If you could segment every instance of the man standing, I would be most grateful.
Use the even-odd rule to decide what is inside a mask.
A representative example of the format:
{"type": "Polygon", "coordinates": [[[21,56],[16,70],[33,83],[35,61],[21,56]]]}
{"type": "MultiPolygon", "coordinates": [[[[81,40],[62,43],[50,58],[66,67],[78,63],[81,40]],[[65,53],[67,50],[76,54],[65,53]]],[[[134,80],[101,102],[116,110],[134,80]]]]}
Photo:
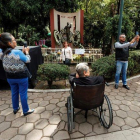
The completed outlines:
{"type": "Polygon", "coordinates": [[[129,52],[129,48],[132,47],[136,47],[138,43],[139,39],[139,35],[138,35],[131,40],[130,42],[126,42],[126,38],[125,34],[121,34],[119,37],[119,42],[117,42],[115,43],[116,55],[115,53],[116,61],[116,67],[115,82],[115,88],[118,89],[119,82],[121,70],[122,72],[122,77],[123,87],[127,89],[128,90],[130,89],[127,85],[126,77],[127,73],[128,62],[129,52]]]}

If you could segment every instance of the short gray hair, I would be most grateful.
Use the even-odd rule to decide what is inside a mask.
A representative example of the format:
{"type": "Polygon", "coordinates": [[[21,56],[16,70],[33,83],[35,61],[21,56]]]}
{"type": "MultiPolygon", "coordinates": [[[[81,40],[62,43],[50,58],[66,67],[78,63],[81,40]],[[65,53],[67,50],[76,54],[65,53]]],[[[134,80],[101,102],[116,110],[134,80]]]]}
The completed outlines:
{"type": "Polygon", "coordinates": [[[76,72],[78,73],[79,77],[83,77],[84,75],[84,70],[86,73],[89,69],[88,64],[86,63],[80,63],[76,65],[76,72]]]}

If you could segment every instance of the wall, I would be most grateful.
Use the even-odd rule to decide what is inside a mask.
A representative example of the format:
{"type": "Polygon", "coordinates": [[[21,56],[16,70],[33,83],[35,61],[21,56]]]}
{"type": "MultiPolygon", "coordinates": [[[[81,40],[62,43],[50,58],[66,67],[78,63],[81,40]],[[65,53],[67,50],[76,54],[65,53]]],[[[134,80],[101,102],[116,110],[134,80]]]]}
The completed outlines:
{"type": "Polygon", "coordinates": [[[67,24],[67,22],[72,23],[73,23],[72,26],[72,28],[70,29],[73,34],[73,25],[74,27],[73,19],[75,15],[76,17],[76,30],[79,31],[80,31],[80,11],[79,11],[75,13],[65,13],[59,12],[55,10],[54,11],[54,29],[57,30],[58,30],[58,20],[57,15],[60,15],[60,30],[64,29],[64,28],[67,24]]]}
{"type": "MultiPolygon", "coordinates": [[[[60,22],[60,30],[61,30],[64,29],[67,24],[67,22],[72,23],[74,24],[72,24],[72,28],[70,28],[70,29],[73,34],[75,30],[80,31],[81,37],[81,41],[79,42],[83,43],[83,33],[84,17],[84,11],[82,10],[77,11],[79,12],[71,13],[65,13],[59,12],[54,9],[51,9],[50,14],[50,21],[51,37],[51,47],[53,48],[57,48],[55,47],[59,48],[60,46],[57,45],[56,45],[54,37],[54,30],[59,30],[58,27],[59,29],[59,24],[60,22]],[[58,20],[58,14],[60,17],[60,21],[59,23],[58,20]],[[76,25],[75,27],[74,16],[76,20],[76,25]],[[76,29],[73,28],[76,27],[76,29]]],[[[70,45],[71,47],[73,46],[71,45],[70,45]]],[[[61,46],[62,47],[62,44],[61,46]]]]}

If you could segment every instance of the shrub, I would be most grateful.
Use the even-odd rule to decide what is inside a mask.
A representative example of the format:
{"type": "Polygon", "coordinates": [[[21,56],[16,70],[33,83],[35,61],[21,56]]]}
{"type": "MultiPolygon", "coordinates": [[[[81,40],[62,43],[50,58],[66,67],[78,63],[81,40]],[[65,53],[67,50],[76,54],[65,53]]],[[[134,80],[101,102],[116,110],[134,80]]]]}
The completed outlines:
{"type": "Polygon", "coordinates": [[[114,77],[115,71],[115,56],[113,53],[112,55],[103,57],[97,60],[96,62],[92,63],[91,67],[93,72],[93,75],[104,75],[106,79],[112,79],[114,77]]]}
{"type": "Polygon", "coordinates": [[[130,56],[128,62],[129,62],[128,65],[128,71],[127,72],[129,76],[138,74],[139,72],[140,74],[140,51],[138,50],[136,51],[134,51],[130,52],[130,56]]]}
{"type": "MultiPolygon", "coordinates": [[[[92,63],[91,67],[93,72],[93,75],[104,75],[105,77],[105,79],[112,80],[115,78],[116,67],[115,62],[115,54],[112,54],[112,55],[104,57],[101,58],[96,61],[97,62],[92,63]]],[[[130,50],[130,53],[128,61],[128,66],[127,75],[130,76],[140,73],[140,51],[133,51],[131,52],[130,50]]]]}
{"type": "Polygon", "coordinates": [[[39,80],[46,81],[46,79],[50,88],[54,80],[55,82],[56,80],[57,79],[66,79],[68,76],[70,71],[68,66],[64,65],[56,64],[47,64],[43,63],[45,64],[40,65],[37,72],[37,79],[39,80]]]}

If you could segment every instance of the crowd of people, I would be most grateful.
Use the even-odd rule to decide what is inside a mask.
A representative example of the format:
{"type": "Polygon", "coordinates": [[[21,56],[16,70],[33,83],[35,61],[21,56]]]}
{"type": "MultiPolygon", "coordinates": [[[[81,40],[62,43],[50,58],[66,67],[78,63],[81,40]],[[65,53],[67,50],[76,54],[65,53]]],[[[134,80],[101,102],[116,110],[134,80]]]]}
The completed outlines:
{"type": "MultiPolygon", "coordinates": [[[[19,111],[20,107],[19,106],[19,93],[20,95],[21,103],[24,116],[25,116],[34,112],[34,109],[29,109],[27,98],[28,99],[27,91],[28,89],[28,80],[31,76],[31,75],[27,68],[25,63],[30,63],[31,59],[29,53],[29,47],[23,47],[22,51],[20,50],[16,50],[15,48],[17,45],[16,41],[14,37],[14,36],[9,33],[4,33],[0,34],[0,58],[2,61],[3,67],[6,73],[7,79],[8,82],[11,88],[13,112],[15,114],[19,111]]],[[[123,87],[129,90],[130,88],[128,87],[126,79],[127,71],[128,64],[129,50],[130,47],[134,47],[138,44],[139,40],[139,35],[133,38],[130,42],[126,42],[126,38],[125,34],[121,34],[119,38],[119,41],[115,43],[116,55],[116,65],[115,84],[115,88],[118,89],[120,74],[122,71],[122,77],[123,87]]],[[[80,85],[95,85],[104,82],[104,80],[103,76],[90,76],[90,71],[89,66],[85,63],[80,63],[76,65],[76,71],[74,74],[70,74],[69,79],[69,81],[72,87],[74,83],[80,85]]],[[[73,61],[72,51],[71,47],[68,46],[68,42],[65,41],[63,44],[65,46],[62,48],[61,59],[65,65],[70,65],[71,61],[73,61]]]]}

